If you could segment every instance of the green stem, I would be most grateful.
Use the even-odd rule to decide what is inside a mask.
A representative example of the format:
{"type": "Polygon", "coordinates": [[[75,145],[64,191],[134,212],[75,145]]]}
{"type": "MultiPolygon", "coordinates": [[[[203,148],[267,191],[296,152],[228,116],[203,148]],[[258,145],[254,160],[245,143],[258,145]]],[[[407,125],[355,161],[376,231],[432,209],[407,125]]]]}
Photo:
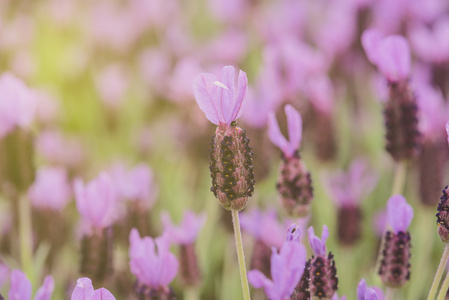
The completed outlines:
{"type": "Polygon", "coordinates": [[[21,265],[24,272],[32,283],[34,283],[33,265],[32,252],[32,235],[31,212],[30,203],[26,197],[20,195],[19,200],[19,229],[20,247],[20,251],[21,265]]]}
{"type": "Polygon", "coordinates": [[[184,294],[184,300],[196,300],[200,299],[198,293],[198,288],[196,287],[189,287],[185,289],[184,294]]]}
{"type": "MultiPolygon", "coordinates": [[[[446,244],[445,249],[442,256],[436,273],[430,290],[428,295],[427,300],[432,300],[434,299],[444,270],[449,256],[449,244],[446,244]]],[[[445,282],[448,277],[447,275],[445,280],[445,282]]],[[[446,289],[447,291],[447,286],[446,289]]]]}
{"type": "Polygon", "coordinates": [[[392,195],[401,194],[403,193],[403,191],[406,179],[406,164],[404,161],[400,161],[396,163],[395,170],[394,178],[393,180],[392,195]]]}
{"type": "Polygon", "coordinates": [[[449,286],[449,272],[448,272],[443,282],[437,298],[437,300],[444,300],[446,296],[449,286]]]}
{"type": "Polygon", "coordinates": [[[243,246],[241,233],[239,221],[238,210],[232,210],[232,217],[235,237],[238,259],[240,274],[243,292],[243,296],[244,300],[250,300],[250,295],[245,263],[243,246]]]}

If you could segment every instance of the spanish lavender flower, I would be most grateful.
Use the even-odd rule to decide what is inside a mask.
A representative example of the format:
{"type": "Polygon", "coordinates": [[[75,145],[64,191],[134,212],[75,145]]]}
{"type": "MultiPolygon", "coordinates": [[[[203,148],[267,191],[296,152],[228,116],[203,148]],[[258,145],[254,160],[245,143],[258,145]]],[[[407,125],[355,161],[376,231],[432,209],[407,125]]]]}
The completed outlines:
{"type": "Polygon", "coordinates": [[[332,253],[327,254],[326,243],[329,233],[327,226],[323,224],[321,239],[315,236],[313,227],[308,228],[309,243],[314,255],[309,261],[310,267],[310,290],[312,297],[325,298],[331,298],[338,288],[338,280],[334,257],[332,253]]]}
{"type": "Polygon", "coordinates": [[[375,287],[368,287],[366,283],[365,279],[361,279],[357,287],[357,300],[384,300],[384,296],[382,291],[380,288],[373,286],[375,287]]]}
{"type": "MultiPolygon", "coordinates": [[[[23,272],[19,270],[13,270],[11,273],[11,286],[9,291],[8,296],[10,300],[31,300],[32,290],[31,283],[23,272]]],[[[50,300],[53,293],[54,287],[54,279],[50,276],[46,276],[43,284],[37,291],[35,295],[34,300],[50,300]]]]}
{"type": "Polygon", "coordinates": [[[438,206],[438,213],[435,215],[437,216],[438,232],[441,239],[444,243],[449,243],[449,201],[448,203],[449,197],[449,190],[447,185],[442,191],[442,193],[441,200],[438,206]]]}
{"type": "Polygon", "coordinates": [[[376,184],[378,179],[376,174],[369,170],[367,162],[362,158],[358,158],[353,160],[347,172],[342,171],[338,171],[325,178],[325,182],[327,186],[329,195],[338,207],[338,216],[337,220],[338,234],[339,241],[344,245],[352,245],[360,238],[361,230],[362,212],[360,206],[360,202],[372,191],[376,184]]]}
{"type": "Polygon", "coordinates": [[[306,169],[300,158],[299,149],[302,136],[302,122],[301,115],[290,105],[285,105],[285,111],[287,118],[287,122],[290,141],[287,141],[280,131],[278,124],[275,117],[274,113],[269,114],[269,123],[268,134],[271,140],[282,152],[282,162],[280,168],[280,174],[277,186],[278,191],[280,195],[282,204],[290,215],[299,216],[303,216],[308,214],[310,208],[310,204],[313,199],[313,192],[310,174],[306,169]]]}
{"type": "Polygon", "coordinates": [[[105,279],[106,276],[110,275],[112,268],[112,253],[113,249],[112,242],[112,230],[111,226],[118,216],[117,208],[118,200],[118,196],[109,174],[105,173],[101,173],[98,177],[93,180],[85,187],[81,179],[77,179],[74,184],[74,188],[77,208],[82,217],[86,230],[81,242],[81,265],[80,270],[82,274],[85,274],[99,282],[105,279]]]}
{"type": "Polygon", "coordinates": [[[263,273],[258,270],[251,270],[248,274],[249,282],[256,288],[261,288],[263,287],[267,296],[271,300],[282,300],[291,296],[294,292],[295,288],[304,272],[304,268],[306,263],[306,252],[305,248],[300,242],[299,238],[301,234],[300,230],[296,228],[293,224],[288,231],[286,240],[279,253],[273,246],[271,258],[271,274],[272,280],[268,279],[263,273]]]}
{"type": "Polygon", "coordinates": [[[173,280],[177,273],[179,264],[177,259],[173,254],[169,252],[169,243],[168,236],[164,235],[154,240],[150,237],[141,238],[137,229],[132,229],[129,236],[130,244],[129,254],[130,258],[129,265],[132,273],[136,276],[137,280],[135,290],[140,299],[149,300],[164,300],[173,298],[173,293],[167,285],[173,280]]]}
{"type": "Polygon", "coordinates": [[[102,288],[94,290],[91,279],[86,277],[82,277],[84,278],[79,278],[71,296],[71,300],[113,300],[117,299],[106,289],[102,288]]]}
{"type": "Polygon", "coordinates": [[[410,277],[410,235],[407,229],[410,224],[413,217],[413,208],[407,203],[405,198],[401,195],[394,195],[388,200],[387,207],[387,216],[388,222],[392,229],[387,231],[384,236],[384,240],[381,259],[378,273],[385,284],[392,287],[401,287],[410,277]]]}
{"type": "Polygon", "coordinates": [[[180,246],[179,266],[181,270],[179,270],[181,278],[185,285],[192,286],[197,285],[201,279],[201,275],[195,250],[194,244],[199,232],[206,220],[206,215],[204,214],[197,216],[192,211],[186,211],[182,220],[178,227],[173,225],[169,215],[166,213],[161,214],[161,219],[165,229],[165,233],[169,236],[170,241],[180,246]]]}
{"type": "Polygon", "coordinates": [[[418,130],[418,108],[416,102],[416,98],[409,86],[408,80],[411,66],[410,50],[407,41],[404,37],[395,35],[388,36],[384,38],[378,31],[372,29],[364,32],[362,36],[362,43],[369,60],[377,66],[388,82],[389,88],[389,101],[386,102],[384,113],[387,132],[386,136],[387,142],[386,149],[397,162],[404,159],[409,159],[416,155],[419,147],[420,134],[418,130]]]}
{"type": "Polygon", "coordinates": [[[236,125],[236,120],[241,114],[241,109],[247,88],[246,74],[242,71],[239,72],[238,81],[238,92],[235,91],[234,82],[235,72],[233,66],[225,66],[219,80],[214,74],[204,73],[197,76],[193,85],[194,92],[197,103],[208,119],[217,126],[216,132],[211,141],[210,166],[212,181],[212,186],[211,190],[218,199],[221,205],[228,210],[241,210],[245,208],[249,197],[253,194],[255,180],[253,171],[252,158],[253,154],[244,130],[236,125]]]}

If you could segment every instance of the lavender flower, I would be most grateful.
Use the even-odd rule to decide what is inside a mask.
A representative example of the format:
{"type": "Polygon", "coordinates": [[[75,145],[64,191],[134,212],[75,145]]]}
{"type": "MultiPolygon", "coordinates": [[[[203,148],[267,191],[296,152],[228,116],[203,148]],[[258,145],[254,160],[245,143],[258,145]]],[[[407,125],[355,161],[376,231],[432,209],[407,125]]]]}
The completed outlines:
{"type": "Polygon", "coordinates": [[[236,119],[240,117],[242,106],[247,88],[246,74],[242,71],[239,72],[238,81],[238,90],[235,92],[234,81],[235,72],[233,66],[227,66],[223,68],[221,79],[214,74],[204,73],[198,75],[194,82],[193,87],[196,100],[199,106],[209,120],[218,126],[211,142],[210,160],[211,158],[210,168],[212,180],[212,186],[211,190],[218,199],[221,205],[228,210],[241,210],[245,208],[249,198],[253,192],[255,182],[252,161],[252,151],[249,145],[249,141],[244,130],[236,126],[236,119]]]}
{"type": "MultiPolygon", "coordinates": [[[[31,283],[23,272],[19,270],[13,270],[11,273],[11,286],[9,291],[8,296],[10,300],[31,300],[32,290],[31,283]]],[[[54,282],[52,276],[46,276],[43,284],[37,291],[35,295],[34,300],[50,300],[54,289],[54,282]]]]}
{"type": "Polygon", "coordinates": [[[381,260],[378,272],[384,284],[394,287],[402,286],[410,277],[410,235],[407,229],[410,224],[413,217],[413,208],[408,204],[403,196],[399,195],[394,195],[389,200],[387,204],[387,219],[393,231],[387,231],[385,234],[381,260]]]}
{"type": "Polygon", "coordinates": [[[357,287],[357,300],[384,300],[384,296],[382,291],[380,288],[376,287],[368,287],[365,280],[363,279],[362,278],[357,287]]]}
{"type": "Polygon", "coordinates": [[[71,300],[113,300],[117,299],[106,289],[102,288],[94,290],[91,279],[86,277],[82,277],[84,278],[79,278],[71,296],[71,300]]]}
{"type": "Polygon", "coordinates": [[[287,237],[279,253],[274,247],[271,258],[271,272],[272,280],[268,279],[263,273],[258,270],[251,270],[248,274],[249,282],[256,288],[260,288],[264,287],[265,293],[270,300],[281,300],[288,298],[292,295],[297,284],[303,274],[306,261],[306,251],[304,246],[299,242],[300,230],[293,230],[290,227],[287,237]]]}
{"type": "Polygon", "coordinates": [[[335,264],[332,253],[331,252],[327,255],[326,243],[329,233],[327,226],[323,224],[321,239],[315,236],[313,226],[308,229],[309,244],[315,256],[314,256],[309,260],[310,268],[310,289],[311,295],[320,298],[331,298],[338,288],[338,281],[335,264]]]}
{"type": "Polygon", "coordinates": [[[438,229],[438,233],[441,239],[444,243],[448,243],[449,241],[449,190],[447,185],[442,191],[441,201],[440,202],[437,209],[438,213],[436,214],[437,218],[438,229]]]}
{"type": "Polygon", "coordinates": [[[306,169],[300,158],[299,151],[302,135],[302,122],[300,114],[290,105],[285,105],[285,111],[287,118],[287,122],[290,141],[287,141],[280,131],[274,113],[269,114],[269,125],[268,134],[273,144],[280,148],[283,154],[280,169],[280,174],[277,186],[281,199],[283,205],[289,214],[296,216],[304,216],[308,213],[313,196],[310,174],[306,169]]]}
{"type": "Polygon", "coordinates": [[[173,254],[169,252],[169,243],[168,236],[164,235],[154,240],[150,237],[141,238],[137,229],[132,229],[129,236],[130,244],[129,254],[130,258],[129,264],[131,271],[137,278],[136,293],[141,296],[160,295],[170,295],[171,292],[168,286],[170,282],[175,278],[179,265],[177,258],[173,254]]]}

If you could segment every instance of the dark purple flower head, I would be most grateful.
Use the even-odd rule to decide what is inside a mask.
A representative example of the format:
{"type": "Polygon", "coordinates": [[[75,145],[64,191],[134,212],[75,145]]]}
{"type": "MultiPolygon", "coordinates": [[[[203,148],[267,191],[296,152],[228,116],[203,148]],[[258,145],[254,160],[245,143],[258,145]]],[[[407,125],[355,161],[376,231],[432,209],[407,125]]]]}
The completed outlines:
{"type": "Polygon", "coordinates": [[[394,195],[388,200],[387,207],[387,216],[389,224],[392,228],[394,233],[402,232],[406,232],[410,224],[413,217],[413,208],[407,203],[405,198],[401,195],[394,195]]]}
{"type": "Polygon", "coordinates": [[[94,290],[91,279],[87,278],[88,277],[84,277],[78,279],[75,287],[72,293],[71,300],[113,300],[117,299],[106,289],[102,288],[94,290]]]}
{"type": "Polygon", "coordinates": [[[313,226],[309,227],[308,232],[309,243],[315,255],[320,256],[324,256],[324,258],[327,254],[326,244],[325,244],[327,239],[329,235],[329,233],[328,229],[326,225],[323,225],[322,236],[321,234],[321,239],[316,236],[315,237],[313,226]]]}
{"type": "Polygon", "coordinates": [[[302,119],[300,114],[290,105],[286,105],[284,109],[287,117],[288,133],[289,137],[289,141],[283,136],[280,130],[275,116],[273,112],[269,114],[268,130],[268,134],[270,139],[284,154],[287,158],[293,156],[295,152],[299,149],[302,137],[302,119]]]}
{"type": "Polygon", "coordinates": [[[235,92],[235,81],[234,83],[235,71],[233,66],[224,66],[222,73],[221,78],[217,78],[216,74],[206,73],[202,73],[198,75],[194,81],[193,86],[194,94],[197,102],[201,110],[205,113],[207,118],[213,123],[217,125],[222,124],[226,124],[230,125],[235,120],[240,117],[242,111],[241,109],[245,96],[247,88],[247,80],[246,73],[240,70],[238,78],[238,88],[235,92]]]}

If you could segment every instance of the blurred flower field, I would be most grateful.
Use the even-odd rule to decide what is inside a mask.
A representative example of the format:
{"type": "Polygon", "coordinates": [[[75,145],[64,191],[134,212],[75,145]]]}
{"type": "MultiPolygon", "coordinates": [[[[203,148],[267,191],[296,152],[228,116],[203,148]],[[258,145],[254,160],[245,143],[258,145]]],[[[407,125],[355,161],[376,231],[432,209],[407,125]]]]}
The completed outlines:
{"type": "Polygon", "coordinates": [[[106,299],[222,299],[248,299],[247,286],[252,299],[286,300],[311,299],[444,299],[449,283],[445,270],[449,253],[448,127],[449,113],[449,2],[442,0],[188,0],[0,0],[0,299],[106,299]],[[247,269],[241,265],[243,250],[247,269]],[[239,221],[243,244],[239,244],[239,221]]]}

